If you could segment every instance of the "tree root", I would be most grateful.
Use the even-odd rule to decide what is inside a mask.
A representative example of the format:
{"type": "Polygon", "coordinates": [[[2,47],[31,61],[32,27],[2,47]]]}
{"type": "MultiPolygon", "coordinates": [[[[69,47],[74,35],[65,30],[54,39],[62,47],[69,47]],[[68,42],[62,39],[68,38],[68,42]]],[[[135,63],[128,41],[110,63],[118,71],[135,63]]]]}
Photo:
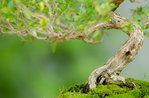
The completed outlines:
{"type": "Polygon", "coordinates": [[[97,85],[104,84],[115,84],[121,86],[127,86],[132,88],[136,88],[138,86],[134,85],[136,84],[132,82],[127,80],[127,79],[121,76],[114,74],[108,73],[107,66],[105,65],[103,66],[99,68],[98,68],[92,72],[89,78],[87,83],[85,83],[86,86],[88,82],[89,88],[90,90],[94,88],[96,88],[97,85]]]}
{"type": "Polygon", "coordinates": [[[105,72],[107,67],[105,66],[101,66],[103,67],[98,68],[93,71],[89,77],[88,82],[90,90],[91,89],[96,88],[97,83],[98,84],[102,84],[104,82],[105,78],[105,77],[102,76],[103,72],[105,72]]]}

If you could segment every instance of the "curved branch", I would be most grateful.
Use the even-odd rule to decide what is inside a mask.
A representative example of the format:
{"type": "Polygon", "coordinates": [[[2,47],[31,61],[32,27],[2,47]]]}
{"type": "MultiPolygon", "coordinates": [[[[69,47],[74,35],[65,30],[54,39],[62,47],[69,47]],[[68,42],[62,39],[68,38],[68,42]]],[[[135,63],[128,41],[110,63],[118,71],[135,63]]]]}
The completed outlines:
{"type": "MultiPolygon", "coordinates": [[[[105,65],[99,68],[98,68],[92,72],[89,78],[89,79],[88,83],[91,89],[96,87],[97,78],[100,77],[101,77],[101,79],[100,83],[101,83],[105,80],[109,80],[108,79],[113,77],[114,76],[118,76],[123,69],[132,61],[133,61],[141,48],[143,44],[144,38],[143,32],[141,31],[140,26],[135,24],[131,22],[132,24],[133,29],[127,32],[128,36],[128,38],[115,55],[109,59],[105,65]]],[[[112,18],[110,22],[105,22],[100,24],[96,24],[94,27],[90,28],[90,31],[92,31],[99,28],[113,29],[119,29],[123,30],[121,26],[122,24],[127,23],[123,20],[125,20],[125,18],[120,16],[120,15],[113,13],[112,16],[112,18]]]]}

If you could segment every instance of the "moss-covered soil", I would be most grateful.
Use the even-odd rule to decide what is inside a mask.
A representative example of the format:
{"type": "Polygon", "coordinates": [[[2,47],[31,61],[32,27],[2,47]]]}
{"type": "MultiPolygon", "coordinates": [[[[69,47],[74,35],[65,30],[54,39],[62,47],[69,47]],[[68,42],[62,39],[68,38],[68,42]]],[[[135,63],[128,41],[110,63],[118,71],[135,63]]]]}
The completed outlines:
{"type": "Polygon", "coordinates": [[[77,85],[73,87],[66,91],[63,91],[59,97],[57,98],[149,98],[149,82],[142,81],[138,80],[131,79],[127,79],[127,84],[123,85],[119,84],[119,85],[112,84],[98,85],[97,88],[92,89],[94,90],[89,91],[88,86],[89,85],[83,86],[85,85],[77,85]],[[132,85],[132,82],[135,83],[136,87],[134,89],[134,85],[132,85]]]}

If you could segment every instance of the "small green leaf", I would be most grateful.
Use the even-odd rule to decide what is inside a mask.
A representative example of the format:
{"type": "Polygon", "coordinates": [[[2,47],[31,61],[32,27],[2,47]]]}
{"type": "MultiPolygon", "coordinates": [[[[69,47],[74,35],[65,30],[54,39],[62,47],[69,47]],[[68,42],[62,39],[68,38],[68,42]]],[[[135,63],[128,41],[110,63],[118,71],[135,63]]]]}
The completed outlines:
{"type": "Polygon", "coordinates": [[[55,42],[51,44],[52,52],[55,53],[56,53],[56,42],[55,42]]]}
{"type": "Polygon", "coordinates": [[[14,7],[13,1],[9,1],[8,5],[8,9],[9,7],[10,9],[14,7]]]}
{"type": "Polygon", "coordinates": [[[149,29],[149,24],[147,25],[146,25],[145,29],[149,29]]]}
{"type": "Polygon", "coordinates": [[[74,17],[74,21],[78,21],[80,17],[76,15],[74,17]]]}
{"type": "Polygon", "coordinates": [[[20,4],[22,2],[19,0],[14,0],[16,4],[20,4]]]}
{"type": "Polygon", "coordinates": [[[35,36],[37,36],[37,34],[35,30],[36,29],[31,29],[32,34],[35,36]]]}
{"type": "Polygon", "coordinates": [[[41,25],[45,25],[45,19],[41,18],[43,19],[40,19],[40,23],[41,25]]]}
{"type": "Polygon", "coordinates": [[[29,41],[33,40],[35,38],[29,35],[26,36],[22,36],[22,39],[29,41]]]}
{"type": "Polygon", "coordinates": [[[8,18],[7,17],[6,22],[9,22],[10,20],[10,18],[8,18]]]}
{"type": "Polygon", "coordinates": [[[40,11],[43,11],[45,6],[44,2],[40,2],[40,11]]]}
{"type": "Polygon", "coordinates": [[[63,35],[66,37],[69,35],[67,33],[63,35]]]}
{"type": "Polygon", "coordinates": [[[96,21],[88,21],[88,24],[92,24],[97,22],[96,21]]]}
{"type": "Polygon", "coordinates": [[[147,33],[147,37],[149,38],[149,33],[147,33]]]}
{"type": "Polygon", "coordinates": [[[94,40],[94,41],[98,41],[100,36],[100,30],[97,30],[94,34],[93,36],[94,40]]]}
{"type": "Polygon", "coordinates": [[[130,25],[130,22],[125,22],[127,23],[123,23],[121,26],[122,28],[127,26],[130,25]]]}
{"type": "Polygon", "coordinates": [[[109,20],[113,17],[103,17],[103,21],[111,21],[109,20]]]}
{"type": "Polygon", "coordinates": [[[5,7],[1,9],[0,8],[0,12],[6,14],[10,13],[11,11],[9,8],[5,7]]]}
{"type": "Polygon", "coordinates": [[[145,15],[148,16],[149,16],[149,12],[145,10],[144,11],[145,15]]]}
{"type": "Polygon", "coordinates": [[[29,9],[25,9],[24,12],[23,12],[26,18],[31,19],[31,13],[29,9]]]}
{"type": "Polygon", "coordinates": [[[59,19],[57,17],[56,22],[58,26],[60,23],[59,19]]]}
{"type": "Polygon", "coordinates": [[[85,26],[84,28],[84,32],[87,33],[88,29],[88,26],[85,26]]]}

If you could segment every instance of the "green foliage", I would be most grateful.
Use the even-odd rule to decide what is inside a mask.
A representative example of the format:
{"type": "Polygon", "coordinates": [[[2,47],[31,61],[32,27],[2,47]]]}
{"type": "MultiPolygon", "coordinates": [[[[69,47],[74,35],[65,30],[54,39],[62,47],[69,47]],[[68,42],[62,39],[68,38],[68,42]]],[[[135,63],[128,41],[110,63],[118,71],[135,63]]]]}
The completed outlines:
{"type": "MultiPolygon", "coordinates": [[[[48,39],[53,39],[53,35],[52,37],[47,36],[47,33],[51,32],[55,32],[62,35],[63,36],[67,37],[68,33],[75,32],[80,33],[84,32],[87,33],[88,27],[94,23],[96,23],[100,20],[105,21],[110,21],[111,17],[106,17],[104,16],[110,14],[112,9],[116,7],[112,2],[114,0],[60,0],[1,0],[0,3],[0,23],[1,21],[0,28],[0,32],[5,33],[14,33],[19,35],[24,41],[24,37],[27,40],[31,41],[34,39],[41,39],[51,41],[48,39]]],[[[132,18],[135,22],[137,24],[141,25],[141,29],[142,29],[145,35],[149,37],[148,28],[149,30],[149,25],[144,25],[145,21],[149,21],[148,17],[149,15],[149,10],[148,6],[144,6],[146,7],[140,7],[134,10],[132,10],[133,15],[132,18]],[[142,20],[142,19],[146,19],[147,20],[142,20]]],[[[89,39],[93,38],[94,41],[98,41],[100,37],[100,31],[97,31],[93,34],[88,36],[88,40],[89,39]]],[[[132,25],[129,22],[122,25],[123,31],[127,32],[132,29],[132,25]]]]}
{"type": "Polygon", "coordinates": [[[83,93],[78,93],[79,91],[80,88],[81,90],[80,86],[76,86],[75,89],[68,91],[65,92],[61,94],[58,98],[104,98],[102,97],[107,98],[141,98],[139,97],[143,98],[141,97],[146,98],[148,98],[149,94],[149,82],[147,82],[131,79],[127,79],[127,81],[133,81],[137,86],[137,88],[133,89],[127,86],[120,86],[112,84],[108,85],[100,85],[96,87],[98,88],[94,88],[91,92],[83,93]]]}
{"type": "MultiPolygon", "coordinates": [[[[56,32],[60,34],[63,34],[63,36],[69,35],[65,32],[61,32],[66,30],[66,28],[61,26],[61,24],[65,25],[67,27],[67,31],[76,30],[73,32],[87,32],[88,28],[90,24],[98,22],[101,18],[104,21],[108,21],[112,18],[110,17],[104,17],[105,15],[110,14],[111,10],[115,8],[116,6],[111,2],[114,0],[1,0],[0,3],[0,21],[1,23],[0,28],[0,32],[5,33],[9,33],[22,32],[18,35],[21,36],[27,36],[27,35],[31,37],[30,40],[33,40],[34,37],[38,39],[41,39],[37,37],[46,37],[44,32],[49,32],[47,28],[51,27],[53,28],[49,31],[52,32],[56,32]]],[[[132,10],[133,15],[132,17],[135,22],[140,25],[145,35],[149,37],[148,28],[149,30],[149,25],[144,25],[144,21],[149,21],[149,8],[147,5],[144,7],[140,7],[134,10],[132,10]],[[146,19],[147,20],[142,20],[142,19],[146,19]]],[[[126,32],[132,29],[131,25],[127,25],[123,26],[123,28],[126,32]]],[[[93,41],[97,41],[99,34],[94,34],[97,35],[93,41]]]]}
{"type": "Polygon", "coordinates": [[[133,15],[132,14],[132,19],[138,24],[140,25],[142,30],[144,33],[144,35],[148,37],[149,39],[149,7],[147,3],[143,8],[142,6],[137,8],[138,9],[131,9],[131,11],[133,15]]]}
{"type": "Polygon", "coordinates": [[[51,44],[53,54],[54,53],[56,52],[56,42],[55,42],[51,44]]]}
{"type": "MultiPolygon", "coordinates": [[[[104,17],[104,15],[110,14],[110,12],[114,7],[115,9],[115,5],[111,3],[113,1],[111,0],[0,0],[0,32],[2,33],[17,34],[21,37],[23,41],[27,41],[31,42],[35,39],[39,39],[44,40],[48,42],[51,42],[52,50],[55,54],[56,50],[56,41],[55,43],[56,34],[52,33],[55,32],[59,34],[61,34],[61,36],[67,37],[68,33],[75,32],[81,33],[83,32],[87,32],[88,28],[89,25],[97,22],[101,19],[103,18],[103,21],[109,21],[111,17],[104,17]]],[[[98,41],[100,36],[100,32],[96,31],[93,35],[94,41],[98,41]]]]}
{"type": "MultiPolygon", "coordinates": [[[[50,25],[54,26],[53,25],[62,29],[65,29],[61,27],[60,24],[66,24],[64,25],[68,26],[69,30],[76,28],[77,28],[77,31],[83,31],[86,26],[90,23],[95,23],[103,16],[111,11],[111,10],[116,7],[112,4],[111,5],[112,0],[1,0],[0,3],[0,12],[1,18],[0,16],[1,26],[1,31],[4,32],[15,32],[5,27],[10,25],[8,24],[11,24],[14,29],[18,31],[22,31],[22,29],[27,29],[37,35],[42,32],[45,28],[50,26],[50,25]],[[39,32],[37,32],[37,27],[39,30],[39,32]]],[[[56,29],[54,28],[56,32],[63,33],[58,29],[56,29]]],[[[110,20],[108,19],[104,19],[105,21],[110,20]]]]}

